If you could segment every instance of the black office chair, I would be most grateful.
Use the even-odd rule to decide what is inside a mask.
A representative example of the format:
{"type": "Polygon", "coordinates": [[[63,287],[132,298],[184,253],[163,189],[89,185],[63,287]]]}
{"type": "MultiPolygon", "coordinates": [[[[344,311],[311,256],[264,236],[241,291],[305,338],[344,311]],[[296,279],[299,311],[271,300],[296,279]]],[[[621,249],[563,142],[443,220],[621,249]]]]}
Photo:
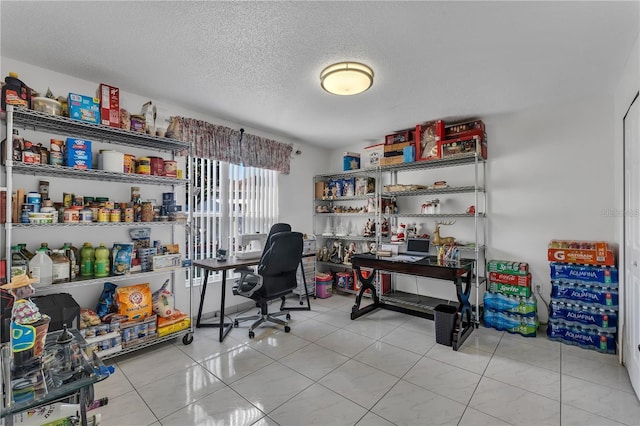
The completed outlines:
{"type": "Polygon", "coordinates": [[[249,338],[253,338],[255,335],[253,330],[266,321],[284,326],[284,331],[289,333],[290,329],[287,321],[277,318],[285,314],[287,320],[291,319],[288,311],[281,311],[274,313],[268,313],[268,303],[273,300],[281,299],[297,287],[296,273],[302,257],[303,243],[303,235],[298,232],[273,232],[287,227],[276,227],[283,224],[275,224],[270,232],[256,274],[253,270],[244,268],[235,270],[241,274],[233,288],[233,295],[239,295],[253,299],[260,310],[257,315],[245,317],[235,317],[233,327],[237,327],[239,322],[251,320],[257,320],[249,327],[249,338]]]}

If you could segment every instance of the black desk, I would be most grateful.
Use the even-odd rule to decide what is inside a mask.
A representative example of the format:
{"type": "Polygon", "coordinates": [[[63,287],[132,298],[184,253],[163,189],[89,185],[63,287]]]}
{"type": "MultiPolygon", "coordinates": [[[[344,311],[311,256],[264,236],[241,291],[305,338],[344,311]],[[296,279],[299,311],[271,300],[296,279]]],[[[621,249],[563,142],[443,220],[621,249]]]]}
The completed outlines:
{"type": "MultiPolygon", "coordinates": [[[[196,321],[196,328],[207,327],[216,327],[220,329],[219,340],[221,343],[233,327],[233,323],[225,323],[224,318],[227,270],[233,269],[241,267],[254,266],[258,264],[260,260],[259,258],[251,259],[237,259],[233,256],[224,261],[219,261],[214,258],[212,259],[197,260],[193,262],[194,266],[201,268],[205,271],[205,275],[201,291],[198,313],[196,321]],[[222,271],[220,321],[216,323],[201,323],[201,316],[208,282],[209,272],[222,271]]],[[[286,310],[310,310],[309,298],[304,271],[301,261],[300,265],[302,269],[303,282],[305,289],[307,303],[307,307],[286,308],[286,310]]],[[[285,309],[285,302],[283,299],[280,309],[285,309]]]]}
{"type": "Polygon", "coordinates": [[[453,349],[457,350],[471,333],[474,327],[472,320],[472,311],[469,296],[472,285],[472,278],[475,260],[469,259],[461,259],[455,266],[445,265],[438,265],[436,256],[430,256],[417,262],[405,262],[393,261],[388,258],[365,254],[358,254],[351,258],[352,267],[357,273],[358,278],[362,284],[356,298],[356,302],[352,309],[351,318],[353,320],[379,308],[391,310],[430,319],[434,318],[432,313],[413,309],[397,304],[387,303],[381,300],[373,284],[376,271],[385,271],[452,281],[455,285],[457,297],[459,303],[458,310],[461,315],[461,324],[458,330],[453,335],[453,349]],[[373,303],[360,309],[362,297],[367,288],[371,291],[373,303]],[[373,269],[372,273],[366,278],[362,276],[361,267],[373,269]]]}

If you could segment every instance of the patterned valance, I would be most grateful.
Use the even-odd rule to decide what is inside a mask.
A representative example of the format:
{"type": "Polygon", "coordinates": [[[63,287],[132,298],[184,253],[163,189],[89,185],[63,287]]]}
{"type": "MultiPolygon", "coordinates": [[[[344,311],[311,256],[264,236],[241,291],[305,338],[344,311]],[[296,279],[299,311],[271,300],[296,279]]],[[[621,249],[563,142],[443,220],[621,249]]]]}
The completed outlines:
{"type": "Polygon", "coordinates": [[[180,117],[172,117],[179,125],[179,139],[192,144],[192,155],[201,158],[208,158],[235,164],[273,170],[286,174],[290,173],[290,162],[292,146],[281,142],[249,134],[243,134],[239,131],[223,126],[212,124],[204,121],[180,117]]]}

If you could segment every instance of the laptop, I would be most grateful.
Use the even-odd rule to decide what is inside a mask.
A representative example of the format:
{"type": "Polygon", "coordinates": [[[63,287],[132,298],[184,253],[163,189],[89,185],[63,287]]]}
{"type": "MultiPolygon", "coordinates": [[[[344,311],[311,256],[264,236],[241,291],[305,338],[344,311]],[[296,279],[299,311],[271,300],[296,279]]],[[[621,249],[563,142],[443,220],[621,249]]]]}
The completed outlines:
{"type": "Polygon", "coordinates": [[[430,243],[430,239],[426,238],[408,238],[407,243],[407,251],[401,254],[423,258],[429,255],[430,243]]]}

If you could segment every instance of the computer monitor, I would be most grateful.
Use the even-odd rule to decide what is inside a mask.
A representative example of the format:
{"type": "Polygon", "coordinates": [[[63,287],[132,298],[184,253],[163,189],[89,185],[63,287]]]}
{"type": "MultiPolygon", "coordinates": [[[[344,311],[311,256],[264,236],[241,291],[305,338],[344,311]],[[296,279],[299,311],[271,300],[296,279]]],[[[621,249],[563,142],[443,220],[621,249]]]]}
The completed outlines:
{"type": "Polygon", "coordinates": [[[426,238],[407,238],[407,249],[404,254],[415,256],[420,256],[425,257],[429,255],[430,239],[426,238]]]}

